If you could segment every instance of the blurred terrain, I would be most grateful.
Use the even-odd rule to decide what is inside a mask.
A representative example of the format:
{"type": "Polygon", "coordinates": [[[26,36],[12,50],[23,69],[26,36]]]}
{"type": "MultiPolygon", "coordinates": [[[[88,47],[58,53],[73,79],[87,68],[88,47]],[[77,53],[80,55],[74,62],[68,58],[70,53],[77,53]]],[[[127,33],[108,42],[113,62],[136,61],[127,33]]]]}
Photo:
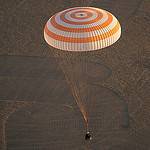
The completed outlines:
{"type": "Polygon", "coordinates": [[[0,96],[0,150],[150,150],[150,80],[150,24],[150,0],[68,0],[14,0],[0,0],[0,96]],[[88,74],[91,78],[90,82],[95,90],[96,103],[91,112],[91,120],[90,124],[94,137],[91,143],[85,143],[84,138],[85,131],[83,119],[69,88],[62,72],[53,56],[49,52],[49,48],[43,38],[43,29],[46,22],[53,14],[64,9],[77,6],[92,6],[108,10],[116,16],[120,22],[122,27],[122,35],[120,40],[110,47],[100,51],[96,51],[91,57],[90,65],[92,70],[88,74]],[[125,128],[121,126],[122,118],[122,110],[125,104],[128,106],[128,111],[130,123],[129,127],[125,128]]]}

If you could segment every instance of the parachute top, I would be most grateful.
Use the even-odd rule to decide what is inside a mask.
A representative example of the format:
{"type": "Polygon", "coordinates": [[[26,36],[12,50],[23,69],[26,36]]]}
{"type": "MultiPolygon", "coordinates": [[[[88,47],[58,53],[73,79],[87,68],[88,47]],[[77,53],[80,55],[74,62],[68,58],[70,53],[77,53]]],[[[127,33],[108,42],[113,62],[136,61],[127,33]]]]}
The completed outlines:
{"type": "Polygon", "coordinates": [[[108,11],[97,8],[91,7],[73,7],[75,8],[70,8],[63,11],[57,13],[50,18],[47,22],[44,29],[44,37],[47,43],[51,46],[58,49],[68,51],[89,51],[101,49],[109,46],[116,42],[120,37],[121,35],[121,28],[119,23],[115,16],[114,16],[110,13],[108,11]]]}

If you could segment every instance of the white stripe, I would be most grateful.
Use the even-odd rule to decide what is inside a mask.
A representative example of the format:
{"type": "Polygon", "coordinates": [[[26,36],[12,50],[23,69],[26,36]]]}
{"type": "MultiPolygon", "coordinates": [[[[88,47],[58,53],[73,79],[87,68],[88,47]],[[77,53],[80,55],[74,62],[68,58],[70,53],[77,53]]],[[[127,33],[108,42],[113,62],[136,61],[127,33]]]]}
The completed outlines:
{"type": "Polygon", "coordinates": [[[79,11],[79,10],[74,11],[76,10],[72,11],[71,11],[65,14],[65,18],[68,20],[76,22],[84,22],[94,20],[96,17],[97,19],[98,14],[94,11],[89,11],[94,15],[92,17],[84,19],[76,19],[71,17],[70,15],[74,12],[79,11]]]}
{"type": "Polygon", "coordinates": [[[83,38],[87,37],[91,37],[103,34],[109,31],[115,27],[118,21],[117,20],[113,15],[113,19],[111,23],[106,27],[102,29],[94,31],[86,32],[76,33],[78,32],[68,32],[60,30],[54,27],[50,22],[50,21],[47,22],[47,26],[48,30],[56,34],[61,36],[74,38],[76,37],[83,38]]]}
{"type": "Polygon", "coordinates": [[[107,21],[108,20],[108,16],[106,12],[104,12],[102,19],[101,18],[98,22],[90,23],[92,24],[81,25],[77,25],[69,24],[64,22],[60,19],[60,15],[57,14],[55,18],[56,23],[61,25],[65,27],[74,28],[89,28],[89,26],[95,26],[100,25],[107,21]]]}
{"type": "Polygon", "coordinates": [[[116,42],[120,37],[121,35],[121,27],[115,34],[110,37],[103,40],[93,42],[85,43],[74,43],[64,42],[53,39],[46,34],[44,30],[44,37],[47,43],[52,46],[58,49],[59,49],[67,51],[89,51],[101,49],[109,46],[116,42]]]}
{"type": "Polygon", "coordinates": [[[58,13],[63,13],[67,11],[74,11],[74,9],[78,11],[83,10],[81,9],[85,10],[86,9],[90,9],[94,11],[94,10],[103,11],[107,11],[99,8],[91,7],[71,7],[73,8],[66,9],[62,11],[61,11],[58,13]]]}

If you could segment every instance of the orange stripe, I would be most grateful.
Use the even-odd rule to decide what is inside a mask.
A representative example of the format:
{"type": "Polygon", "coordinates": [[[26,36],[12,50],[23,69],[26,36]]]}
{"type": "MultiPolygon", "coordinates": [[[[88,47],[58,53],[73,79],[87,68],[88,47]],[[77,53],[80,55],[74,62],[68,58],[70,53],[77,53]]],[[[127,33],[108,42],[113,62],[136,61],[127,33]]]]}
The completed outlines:
{"type": "Polygon", "coordinates": [[[83,11],[79,11],[75,12],[69,15],[73,18],[76,19],[81,19],[79,20],[86,19],[92,17],[93,14],[91,12],[83,11]],[[76,17],[75,14],[78,13],[86,13],[88,15],[85,17],[83,17],[79,18],[81,17],[76,17]]]}
{"type": "Polygon", "coordinates": [[[109,13],[107,13],[108,17],[107,21],[100,25],[91,27],[89,28],[71,28],[63,26],[59,24],[56,23],[58,22],[56,22],[54,17],[51,18],[50,21],[53,26],[57,29],[68,32],[79,32],[77,33],[83,32],[87,32],[101,29],[107,26],[112,22],[113,18],[111,14],[109,13]]]}
{"type": "Polygon", "coordinates": [[[102,19],[102,15],[103,16],[101,12],[97,10],[93,10],[99,15],[94,19],[89,21],[83,22],[77,22],[71,21],[66,19],[65,16],[66,12],[63,12],[60,16],[61,20],[67,23],[77,25],[81,25],[90,24],[96,22],[97,22],[102,19]]]}
{"type": "Polygon", "coordinates": [[[120,26],[119,22],[117,22],[116,26],[111,30],[110,31],[103,34],[92,37],[82,38],[76,38],[66,37],[58,35],[57,35],[54,33],[48,30],[47,25],[45,27],[45,31],[47,34],[47,35],[56,40],[64,42],[75,43],[85,43],[97,41],[102,40],[108,38],[112,36],[119,30],[120,26]]]}

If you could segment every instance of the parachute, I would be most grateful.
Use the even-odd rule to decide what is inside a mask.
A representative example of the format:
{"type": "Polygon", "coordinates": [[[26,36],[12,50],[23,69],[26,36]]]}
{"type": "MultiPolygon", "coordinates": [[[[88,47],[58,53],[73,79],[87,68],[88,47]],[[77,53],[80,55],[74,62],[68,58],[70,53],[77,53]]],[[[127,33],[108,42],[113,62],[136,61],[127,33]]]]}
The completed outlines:
{"type": "Polygon", "coordinates": [[[92,94],[92,88],[89,83],[89,78],[88,73],[90,69],[89,64],[88,66],[90,60],[90,56],[93,55],[93,51],[99,51],[113,44],[120,38],[121,34],[121,27],[116,17],[109,12],[105,10],[97,8],[91,7],[73,7],[75,8],[70,8],[63,11],[57,13],[50,18],[47,22],[44,29],[44,38],[50,47],[52,53],[58,61],[58,63],[65,75],[67,81],[70,87],[77,104],[79,107],[85,121],[87,129],[88,131],[89,118],[90,112],[94,104],[94,100],[92,94]]]}

